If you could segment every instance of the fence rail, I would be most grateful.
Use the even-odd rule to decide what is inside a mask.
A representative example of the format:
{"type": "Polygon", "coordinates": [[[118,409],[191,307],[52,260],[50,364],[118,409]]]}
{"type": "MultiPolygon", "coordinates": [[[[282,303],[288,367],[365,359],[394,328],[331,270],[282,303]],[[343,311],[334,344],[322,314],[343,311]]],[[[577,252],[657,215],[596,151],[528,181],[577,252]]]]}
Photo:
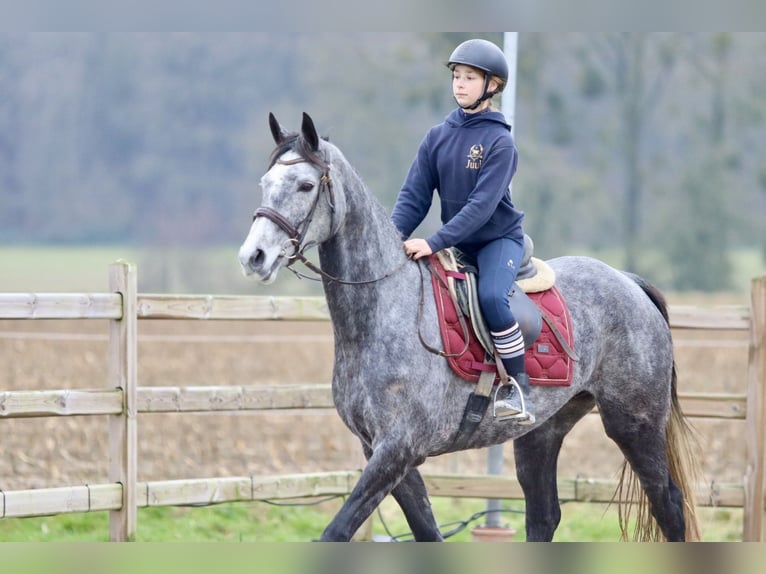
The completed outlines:
{"type": "MultiPolygon", "coordinates": [[[[250,476],[207,478],[141,482],[136,485],[136,504],[138,508],[183,505],[201,506],[231,502],[254,501],[349,495],[361,475],[361,470],[350,470],[273,476],[250,476]]],[[[120,510],[122,502],[122,487],[119,483],[0,492],[0,518],[40,516],[65,513],[120,510]]],[[[523,499],[523,492],[516,478],[496,475],[460,475],[424,473],[423,477],[430,495],[457,498],[478,498],[523,499]]],[[[563,502],[591,502],[608,503],[613,501],[617,480],[578,477],[557,479],[559,499],[563,502]]],[[[744,489],[742,485],[713,483],[709,485],[700,485],[696,493],[697,505],[723,507],[744,507],[744,489]]]]}
{"type": "MultiPolygon", "coordinates": [[[[325,409],[334,408],[330,384],[305,384],[299,385],[207,386],[138,387],[136,403],[138,413],[154,413],[277,410],[286,409],[325,409]]],[[[0,392],[0,418],[45,417],[89,415],[121,414],[123,406],[123,391],[119,389],[109,390],[98,389],[94,390],[78,390],[12,391],[0,392]]],[[[743,395],[722,393],[678,393],[684,414],[688,417],[744,420],[746,416],[747,396],[743,395]]]]}
{"type": "MultiPolygon", "coordinates": [[[[110,540],[135,540],[137,507],[214,503],[349,494],[360,475],[360,470],[264,477],[233,477],[146,482],[137,483],[137,415],[141,413],[176,413],[333,408],[329,385],[137,387],[137,321],[146,319],[327,321],[330,317],[323,297],[157,295],[136,293],[136,267],[122,261],[109,266],[110,293],[64,294],[34,294],[0,293],[0,319],[110,319],[109,346],[109,388],[88,390],[0,391],[0,418],[107,415],[109,419],[109,484],[11,491],[0,491],[0,518],[110,510],[110,540]]],[[[696,493],[698,504],[744,508],[743,537],[745,541],[761,541],[764,503],[764,457],[766,408],[766,276],[752,281],[751,306],[708,308],[677,306],[670,307],[670,324],[675,329],[738,330],[750,333],[747,394],[680,393],[679,397],[685,414],[690,417],[742,420],[746,421],[748,453],[742,484],[699,485],[696,493]]],[[[494,475],[424,475],[430,493],[435,496],[520,499],[524,497],[516,479],[494,475]]],[[[609,502],[613,497],[616,481],[578,478],[557,481],[561,501],[609,502]]]]}

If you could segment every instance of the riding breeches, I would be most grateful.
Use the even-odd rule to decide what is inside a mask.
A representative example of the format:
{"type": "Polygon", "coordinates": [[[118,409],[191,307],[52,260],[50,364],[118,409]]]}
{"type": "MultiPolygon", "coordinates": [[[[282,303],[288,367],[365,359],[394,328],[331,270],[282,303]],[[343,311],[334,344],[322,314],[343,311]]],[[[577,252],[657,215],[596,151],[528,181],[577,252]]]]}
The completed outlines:
{"type": "Polygon", "coordinates": [[[465,253],[478,267],[477,286],[479,303],[486,322],[491,331],[498,332],[508,329],[516,322],[509,305],[509,297],[520,266],[524,248],[522,239],[501,238],[484,245],[478,251],[465,253]]]}

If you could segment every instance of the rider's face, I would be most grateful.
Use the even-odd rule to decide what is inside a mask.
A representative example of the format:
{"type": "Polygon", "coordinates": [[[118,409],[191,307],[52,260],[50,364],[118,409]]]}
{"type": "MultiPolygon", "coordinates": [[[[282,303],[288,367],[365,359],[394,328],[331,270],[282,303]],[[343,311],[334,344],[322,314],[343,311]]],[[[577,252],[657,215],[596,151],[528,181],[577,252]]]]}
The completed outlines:
{"type": "MultiPolygon", "coordinates": [[[[483,94],[485,76],[483,72],[470,66],[461,64],[454,65],[452,76],[452,85],[453,95],[458,104],[462,107],[469,106],[478,100],[483,94]]],[[[494,78],[490,83],[490,90],[497,88],[494,78]]],[[[488,105],[488,102],[483,102],[479,109],[482,109],[488,105]]]]}

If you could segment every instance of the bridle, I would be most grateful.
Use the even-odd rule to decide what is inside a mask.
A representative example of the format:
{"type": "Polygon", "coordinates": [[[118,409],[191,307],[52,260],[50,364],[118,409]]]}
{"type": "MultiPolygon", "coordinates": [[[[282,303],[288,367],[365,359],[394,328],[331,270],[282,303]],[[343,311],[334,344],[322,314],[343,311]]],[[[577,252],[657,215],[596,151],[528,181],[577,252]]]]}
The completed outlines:
{"type": "Polygon", "coordinates": [[[321,279],[308,276],[292,268],[293,264],[298,261],[313,272],[330,281],[345,285],[363,285],[372,284],[392,276],[408,262],[409,258],[405,257],[400,265],[391,271],[375,279],[359,281],[342,280],[327,273],[306,258],[304,251],[313,246],[314,242],[304,243],[306,234],[323,192],[327,199],[330,209],[334,214],[335,208],[333,185],[330,175],[330,165],[299,157],[291,160],[284,160],[278,159],[274,162],[283,165],[294,165],[300,163],[311,163],[321,169],[319,187],[316,196],[307,216],[295,226],[281,214],[273,208],[263,206],[256,209],[253,216],[253,222],[259,217],[264,217],[274,223],[287,234],[289,244],[293,245],[293,253],[289,255],[285,254],[289,262],[285,267],[299,277],[317,281],[321,279]]]}
{"type": "MultiPolygon", "coordinates": [[[[332,181],[329,176],[329,166],[322,166],[323,170],[320,177],[319,187],[315,199],[307,216],[297,226],[293,226],[288,219],[273,208],[263,206],[256,209],[253,216],[253,222],[259,217],[265,217],[274,223],[288,235],[288,239],[294,248],[293,254],[288,257],[291,265],[298,258],[303,258],[303,253],[311,244],[304,245],[304,238],[319,202],[320,197],[326,189],[329,207],[334,211],[334,200],[332,188],[332,181]]],[[[309,161],[302,158],[298,158],[291,160],[275,160],[282,165],[293,165],[309,161]]]]}

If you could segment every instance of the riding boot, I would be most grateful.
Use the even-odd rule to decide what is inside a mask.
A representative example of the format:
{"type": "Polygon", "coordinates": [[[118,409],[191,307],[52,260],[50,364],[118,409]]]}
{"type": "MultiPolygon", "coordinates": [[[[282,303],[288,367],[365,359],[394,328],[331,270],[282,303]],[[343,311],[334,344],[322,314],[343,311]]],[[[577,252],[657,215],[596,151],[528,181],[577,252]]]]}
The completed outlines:
{"type": "Polygon", "coordinates": [[[494,413],[495,419],[500,421],[507,420],[514,420],[521,424],[532,424],[535,422],[534,407],[530,398],[530,387],[529,376],[525,373],[519,373],[512,377],[510,392],[504,399],[496,400],[494,404],[494,413]]]}

